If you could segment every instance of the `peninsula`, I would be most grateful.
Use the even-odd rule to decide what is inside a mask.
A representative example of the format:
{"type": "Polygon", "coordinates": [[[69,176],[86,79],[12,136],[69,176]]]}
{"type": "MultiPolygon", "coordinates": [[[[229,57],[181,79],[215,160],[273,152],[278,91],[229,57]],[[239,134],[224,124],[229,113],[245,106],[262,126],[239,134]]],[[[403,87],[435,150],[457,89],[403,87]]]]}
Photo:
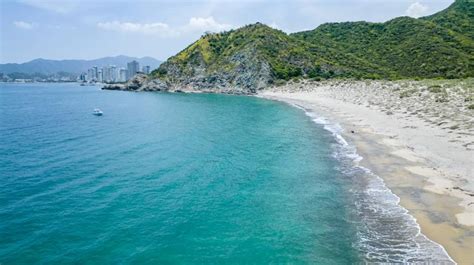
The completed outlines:
{"type": "Polygon", "coordinates": [[[142,90],[150,91],[179,90],[215,92],[255,93],[260,90],[275,85],[281,85],[290,80],[299,79],[311,79],[315,81],[331,79],[378,79],[388,80],[408,79],[465,78],[474,76],[474,3],[469,0],[457,0],[450,7],[433,15],[417,19],[408,17],[399,17],[383,23],[353,22],[324,24],[313,30],[289,34],[259,23],[220,33],[206,34],[177,54],[171,57],[148,76],[139,78],[121,86],[106,86],[105,89],[142,90]]]}

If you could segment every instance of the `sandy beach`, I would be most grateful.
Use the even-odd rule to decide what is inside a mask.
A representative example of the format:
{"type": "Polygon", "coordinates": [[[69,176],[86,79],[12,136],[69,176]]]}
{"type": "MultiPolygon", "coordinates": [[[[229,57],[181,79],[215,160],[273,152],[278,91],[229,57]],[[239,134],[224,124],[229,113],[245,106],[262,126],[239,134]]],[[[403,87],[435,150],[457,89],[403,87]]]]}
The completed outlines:
{"type": "Polygon", "coordinates": [[[423,233],[430,239],[442,245],[458,264],[474,264],[474,169],[474,111],[470,106],[474,101],[473,79],[466,80],[438,81],[329,81],[317,82],[305,81],[293,82],[261,92],[259,96],[298,105],[340,124],[344,129],[344,137],[357,147],[357,151],[364,158],[360,163],[385,180],[385,184],[400,198],[400,204],[408,210],[417,220],[423,233]]]}

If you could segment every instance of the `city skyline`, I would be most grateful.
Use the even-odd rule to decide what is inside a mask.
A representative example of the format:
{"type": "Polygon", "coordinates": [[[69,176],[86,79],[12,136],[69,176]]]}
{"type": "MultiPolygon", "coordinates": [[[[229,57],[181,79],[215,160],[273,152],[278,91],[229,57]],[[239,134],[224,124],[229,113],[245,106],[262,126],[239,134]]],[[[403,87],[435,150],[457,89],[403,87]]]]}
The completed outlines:
{"type": "Polygon", "coordinates": [[[143,0],[131,2],[56,0],[7,0],[0,3],[1,7],[0,26],[1,24],[0,63],[23,63],[36,58],[59,59],[89,59],[122,54],[138,57],[150,56],[164,61],[197,39],[206,31],[217,32],[232,29],[257,22],[261,22],[289,33],[315,28],[322,23],[363,20],[373,22],[382,22],[398,16],[407,16],[418,17],[428,15],[443,9],[453,2],[452,0],[405,0],[391,1],[369,0],[345,0],[327,1],[323,0],[273,1],[262,0],[230,1],[159,1],[143,0]]]}
{"type": "Polygon", "coordinates": [[[125,82],[131,79],[135,74],[140,73],[149,74],[151,71],[151,67],[148,65],[144,65],[141,69],[139,62],[135,60],[127,63],[127,68],[122,67],[118,67],[115,65],[108,65],[100,67],[94,66],[78,76],[78,81],[89,82],[106,82],[104,83],[113,82],[125,82]]]}
{"type": "Polygon", "coordinates": [[[76,82],[105,83],[118,83],[125,82],[129,80],[138,73],[149,74],[155,69],[148,65],[144,65],[140,68],[140,62],[133,60],[127,63],[127,67],[118,67],[112,64],[99,66],[94,66],[78,74],[63,72],[63,74],[58,73],[52,74],[39,74],[39,73],[28,75],[28,74],[16,72],[12,74],[0,73],[0,81],[3,82],[76,82]]]}

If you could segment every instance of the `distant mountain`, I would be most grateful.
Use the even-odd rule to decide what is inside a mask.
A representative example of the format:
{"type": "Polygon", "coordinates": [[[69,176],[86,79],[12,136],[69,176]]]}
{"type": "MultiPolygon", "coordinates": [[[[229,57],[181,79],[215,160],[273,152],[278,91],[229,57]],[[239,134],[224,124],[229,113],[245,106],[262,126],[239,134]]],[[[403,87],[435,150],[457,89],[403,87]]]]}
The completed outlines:
{"type": "Polygon", "coordinates": [[[152,73],[152,77],[158,78],[171,84],[177,84],[186,87],[203,88],[236,87],[251,89],[261,88],[282,80],[301,77],[321,79],[334,78],[370,78],[374,79],[385,78],[395,79],[406,78],[461,78],[474,76],[474,0],[457,0],[450,7],[434,15],[422,18],[399,17],[383,23],[356,22],[334,23],[324,24],[313,30],[288,34],[259,23],[226,32],[205,35],[176,55],[171,57],[152,73]]]}
{"type": "Polygon", "coordinates": [[[10,74],[11,73],[20,73],[31,74],[35,73],[46,74],[54,74],[59,72],[63,72],[75,74],[79,74],[86,71],[90,68],[96,66],[101,67],[109,65],[115,65],[118,67],[126,67],[128,62],[135,60],[139,62],[140,66],[149,65],[153,69],[157,68],[161,62],[151,57],[146,57],[138,58],[119,55],[121,56],[107,57],[91,60],[57,60],[37,59],[24,63],[19,64],[15,63],[0,64],[0,73],[10,74]]]}

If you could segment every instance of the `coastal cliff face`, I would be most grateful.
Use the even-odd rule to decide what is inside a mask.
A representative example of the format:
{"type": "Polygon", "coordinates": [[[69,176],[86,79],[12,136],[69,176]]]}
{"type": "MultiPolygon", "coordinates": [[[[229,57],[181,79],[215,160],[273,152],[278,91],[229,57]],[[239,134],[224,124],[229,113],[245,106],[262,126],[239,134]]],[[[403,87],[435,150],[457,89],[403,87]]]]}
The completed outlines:
{"type": "Polygon", "coordinates": [[[364,79],[407,79],[430,78],[465,78],[474,76],[474,0],[458,0],[445,10],[430,16],[418,19],[406,17],[397,18],[384,23],[353,22],[324,24],[313,30],[290,34],[258,23],[222,33],[206,34],[177,54],[169,59],[147,77],[138,76],[124,85],[112,85],[104,88],[140,91],[191,91],[241,93],[254,93],[259,90],[286,82],[291,79],[308,78],[316,81],[335,78],[364,79]]]}
{"type": "MultiPolygon", "coordinates": [[[[202,52],[199,43],[178,55],[181,58],[175,58],[166,62],[164,66],[158,70],[165,72],[166,74],[157,76],[185,90],[215,90],[219,91],[231,89],[235,90],[252,91],[267,87],[271,78],[271,72],[269,64],[259,56],[258,51],[255,47],[250,46],[237,51],[230,56],[222,58],[221,65],[212,65],[211,60],[205,53],[207,51],[202,52]]],[[[209,41],[205,39],[199,41],[209,41]]],[[[208,36],[209,39],[214,36],[208,36]]]]}
{"type": "Polygon", "coordinates": [[[267,87],[274,79],[271,62],[266,55],[266,50],[272,48],[276,51],[281,50],[283,45],[287,46],[289,38],[286,34],[262,24],[258,23],[238,29],[218,34],[207,34],[167,61],[158,69],[152,73],[152,77],[163,79],[187,89],[207,90],[212,89],[217,91],[230,89],[254,92],[259,89],[267,87]],[[286,41],[277,42],[280,37],[286,41]]]}

